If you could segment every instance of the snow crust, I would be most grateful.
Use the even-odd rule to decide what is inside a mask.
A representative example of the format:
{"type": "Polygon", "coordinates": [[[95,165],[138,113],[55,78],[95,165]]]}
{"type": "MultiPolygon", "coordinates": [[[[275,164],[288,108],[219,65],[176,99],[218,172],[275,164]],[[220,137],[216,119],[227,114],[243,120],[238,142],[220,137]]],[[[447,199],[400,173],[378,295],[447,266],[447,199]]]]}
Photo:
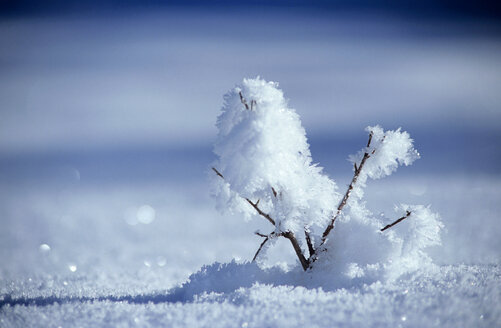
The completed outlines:
{"type": "Polygon", "coordinates": [[[233,263],[208,265],[190,277],[190,281],[183,286],[170,291],[145,294],[141,293],[124,296],[87,297],[78,293],[76,289],[58,297],[30,298],[30,294],[40,292],[35,288],[24,286],[24,295],[0,298],[0,325],[6,328],[24,326],[34,327],[63,326],[94,327],[156,327],[160,326],[181,327],[327,327],[333,326],[354,327],[497,327],[501,322],[499,307],[501,300],[501,270],[499,266],[486,265],[476,266],[457,265],[440,267],[433,270],[420,270],[390,284],[377,283],[333,290],[311,287],[307,279],[300,283],[291,274],[275,270],[262,270],[255,264],[239,264],[233,263]]]}
{"type": "MultiPolygon", "coordinates": [[[[20,186],[0,189],[5,229],[0,230],[2,244],[0,272],[0,327],[230,327],[322,327],[336,325],[346,327],[496,327],[501,325],[501,270],[499,266],[498,211],[482,211],[491,205],[497,210],[501,181],[491,178],[463,180],[432,176],[410,179],[397,176],[397,180],[385,179],[367,187],[368,206],[377,210],[391,210],[392,202],[402,199],[436,203],[448,228],[443,247],[431,247],[428,251],[437,265],[419,269],[393,280],[371,282],[367,277],[347,280],[343,284],[334,274],[316,275],[306,274],[297,266],[287,270],[274,266],[268,269],[241,260],[251,258],[260,239],[250,234],[260,221],[243,222],[238,216],[221,216],[214,210],[203,180],[194,186],[150,185],[84,187],[79,185],[26,190],[20,186]],[[157,212],[155,220],[149,224],[130,225],[124,212],[129,207],[139,208],[144,203],[150,204],[157,212]],[[78,270],[71,272],[68,263],[76,264],[78,270]],[[159,255],[164,255],[166,264],[156,261],[159,255]],[[411,196],[422,189],[428,191],[420,196],[411,196]],[[483,213],[483,220],[474,220],[478,213],[483,213]]],[[[289,244],[280,257],[295,263],[289,244]]],[[[412,221],[391,228],[406,231],[412,221]]]]}

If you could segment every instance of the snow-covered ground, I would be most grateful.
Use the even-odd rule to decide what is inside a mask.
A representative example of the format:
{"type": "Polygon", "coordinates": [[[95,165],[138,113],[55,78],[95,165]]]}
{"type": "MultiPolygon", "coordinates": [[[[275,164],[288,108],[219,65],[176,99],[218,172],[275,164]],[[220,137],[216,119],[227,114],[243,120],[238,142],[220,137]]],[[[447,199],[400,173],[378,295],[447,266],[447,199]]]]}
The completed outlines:
{"type": "Polygon", "coordinates": [[[501,189],[499,137],[501,65],[499,37],[462,26],[408,24],[402,21],[257,14],[254,26],[242,23],[247,15],[157,13],[119,18],[103,18],[11,19],[0,22],[0,38],[11,47],[0,48],[0,227],[0,327],[90,327],[103,326],[246,327],[335,326],[358,327],[496,327],[501,325],[501,224],[501,189]],[[222,104],[222,95],[245,76],[259,75],[279,82],[304,122],[314,157],[341,188],[350,182],[351,166],[345,159],[366,143],[365,125],[379,123],[388,128],[402,126],[411,133],[423,158],[388,178],[368,183],[367,208],[394,219],[393,205],[401,202],[430,204],[444,222],[443,245],[428,250],[437,266],[400,277],[397,281],[338,286],[333,281],[300,272],[290,245],[280,242],[270,251],[267,271],[248,263],[262,240],[252,233],[268,223],[217,214],[210,196],[208,178],[215,119],[222,104]]]}
{"type": "MultiPolygon", "coordinates": [[[[498,224],[500,179],[480,177],[470,180],[434,177],[396,178],[392,181],[377,182],[368,188],[369,208],[391,210],[392,204],[403,199],[434,204],[433,208],[441,214],[447,230],[442,246],[431,251],[438,268],[401,277],[397,282],[349,286],[339,289],[330,287],[329,281],[322,281],[320,289],[314,278],[297,271],[286,273],[280,271],[264,272],[245,261],[251,259],[261,240],[252,234],[261,222],[246,223],[240,218],[216,214],[204,184],[144,184],[83,187],[78,184],[32,190],[20,187],[2,189],[1,271],[0,323],[2,327],[45,326],[203,326],[328,326],[335,324],[357,327],[364,326],[497,326],[501,321],[500,229],[498,224]],[[179,286],[204,265],[210,265],[191,277],[187,285],[179,286]],[[221,268],[212,262],[230,262],[237,261],[221,268]],[[145,204],[154,209],[154,216],[145,209],[145,204]]],[[[293,266],[296,260],[289,245],[283,243],[272,250],[269,261],[284,261],[293,266]]]]}

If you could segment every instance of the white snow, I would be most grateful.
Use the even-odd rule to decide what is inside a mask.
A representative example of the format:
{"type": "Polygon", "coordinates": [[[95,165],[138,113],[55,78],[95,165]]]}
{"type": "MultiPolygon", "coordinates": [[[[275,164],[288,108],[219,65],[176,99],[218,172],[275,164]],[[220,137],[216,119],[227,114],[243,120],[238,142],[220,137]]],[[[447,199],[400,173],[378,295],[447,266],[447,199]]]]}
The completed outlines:
{"type": "Polygon", "coordinates": [[[248,79],[225,95],[225,104],[217,122],[219,134],[215,144],[214,151],[218,158],[213,166],[224,176],[224,180],[211,172],[219,210],[231,209],[247,215],[257,214],[245,199],[255,202],[259,201],[259,207],[271,216],[276,221],[275,228],[277,233],[291,231],[295,233],[302,232],[305,226],[317,226],[325,228],[340,198],[335,183],[322,173],[322,169],[313,163],[305,133],[298,115],[293,110],[288,108],[282,92],[278,87],[278,83],[270,82],[258,78],[248,79]]]}
{"type": "MultiPolygon", "coordinates": [[[[501,284],[499,227],[498,223],[500,179],[479,176],[470,178],[430,176],[395,177],[379,180],[367,186],[367,207],[384,211],[392,217],[382,219],[387,223],[393,219],[392,204],[407,200],[419,203],[433,203],[435,211],[440,212],[447,229],[443,237],[443,246],[431,248],[430,255],[438,266],[405,275],[393,281],[368,283],[368,278],[340,282],[337,276],[312,277],[299,270],[289,244],[277,244],[268,255],[268,265],[282,260],[288,262],[288,273],[277,267],[266,270],[249,263],[261,240],[252,233],[269,225],[256,220],[246,223],[239,216],[222,216],[214,210],[206,181],[182,184],[83,185],[42,187],[11,186],[0,189],[4,229],[0,229],[0,306],[0,327],[32,327],[63,326],[96,327],[129,326],[224,327],[245,326],[250,327],[321,326],[340,325],[351,327],[397,326],[405,316],[405,325],[415,327],[499,326],[501,319],[501,284]],[[156,219],[149,224],[128,225],[124,218],[126,208],[137,208],[148,203],[156,210],[156,219]],[[412,195],[415,188],[427,191],[420,196],[412,195]],[[50,250],[40,252],[43,244],[49,245],[50,250]],[[75,265],[77,270],[73,273],[68,265],[75,265]],[[482,220],[475,220],[479,212],[482,220]],[[211,264],[217,261],[227,264],[211,264]]],[[[400,224],[391,229],[407,230],[408,226],[400,224]]]]}

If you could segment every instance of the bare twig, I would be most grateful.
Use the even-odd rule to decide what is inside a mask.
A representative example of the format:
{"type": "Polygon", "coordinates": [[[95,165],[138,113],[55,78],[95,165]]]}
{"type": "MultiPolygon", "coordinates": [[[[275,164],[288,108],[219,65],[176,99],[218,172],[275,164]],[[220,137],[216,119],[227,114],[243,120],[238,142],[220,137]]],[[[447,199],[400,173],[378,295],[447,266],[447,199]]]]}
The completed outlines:
{"type": "Polygon", "coordinates": [[[243,97],[242,92],[239,92],[240,99],[242,104],[244,105],[247,110],[249,110],[249,105],[247,103],[246,99],[243,97]]]}
{"type": "Polygon", "coordinates": [[[255,203],[253,203],[250,199],[246,198],[245,199],[250,205],[254,207],[254,208],[258,213],[260,215],[267,219],[271,224],[275,225],[275,221],[271,218],[269,214],[264,213],[258,206],[259,201],[258,201],[255,203]]]}
{"type": "Polygon", "coordinates": [[[254,262],[259,254],[263,247],[269,239],[267,236],[260,245],[254,256],[252,260],[252,262],[254,262]]]}
{"type": "Polygon", "coordinates": [[[409,217],[411,214],[411,212],[410,211],[406,211],[406,215],[398,219],[392,223],[387,225],[379,231],[381,231],[381,232],[392,227],[402,221],[409,217]]]}
{"type": "Polygon", "coordinates": [[[289,231],[285,232],[284,231],[281,235],[286,238],[290,240],[293,247],[295,251],[297,256],[299,259],[302,266],[305,271],[307,270],[309,266],[309,262],[305,257],[299,244],[293,233],[289,231]]]}
{"type": "Polygon", "coordinates": [[[216,168],[212,167],[212,169],[217,175],[223,179],[224,179],[224,177],[216,168]]]}
{"type": "MultiPolygon", "coordinates": [[[[353,189],[360,175],[360,173],[367,160],[371,155],[375,153],[375,148],[370,154],[366,151],[359,165],[354,165],[355,169],[353,178],[343,198],[338,206],[336,213],[331,220],[329,224],[322,235],[322,239],[320,245],[323,245],[326,241],[329,234],[333,228],[336,220],[339,216],[343,209],[347,203],[353,189]]],[[[372,131],[369,135],[369,139],[367,145],[369,149],[373,135],[372,131]]]]}
{"type": "Polygon", "coordinates": [[[315,254],[315,250],[314,250],[310,234],[306,228],[305,227],[304,233],[305,231],[305,237],[308,248],[309,253],[310,257],[314,255],[315,254]]]}
{"type": "Polygon", "coordinates": [[[275,198],[277,197],[277,193],[276,190],[272,187],[271,187],[273,194],[275,198]]]}
{"type": "MultiPolygon", "coordinates": [[[[255,203],[253,203],[250,199],[246,198],[244,198],[250,205],[254,207],[254,208],[258,213],[260,215],[267,219],[271,224],[275,225],[275,221],[267,214],[262,211],[258,206],[259,202],[259,200],[255,203]]],[[[224,180],[224,177],[216,168],[212,167],[212,170],[220,177],[224,180]]]]}

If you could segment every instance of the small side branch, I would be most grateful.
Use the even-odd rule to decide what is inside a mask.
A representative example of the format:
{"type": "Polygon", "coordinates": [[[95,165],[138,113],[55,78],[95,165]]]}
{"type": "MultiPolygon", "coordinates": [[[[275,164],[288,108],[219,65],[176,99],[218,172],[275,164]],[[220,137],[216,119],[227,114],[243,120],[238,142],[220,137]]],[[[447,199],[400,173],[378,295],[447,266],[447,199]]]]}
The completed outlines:
{"type": "Polygon", "coordinates": [[[242,92],[239,92],[240,99],[242,104],[244,105],[247,110],[249,110],[250,109],[248,104],[245,98],[243,97],[242,92]]]}
{"type": "Polygon", "coordinates": [[[275,221],[271,218],[269,214],[264,213],[258,206],[259,200],[255,203],[253,203],[250,199],[246,198],[245,199],[250,205],[254,207],[254,208],[258,213],[260,215],[267,219],[271,224],[275,225],[275,221]]]}
{"type": "Polygon", "coordinates": [[[399,223],[407,218],[411,215],[411,212],[409,211],[407,211],[405,216],[402,217],[398,219],[392,223],[387,225],[379,231],[381,231],[381,232],[386,230],[390,228],[399,223]]]}
{"type": "Polygon", "coordinates": [[[223,179],[224,179],[224,177],[216,168],[212,167],[212,169],[217,175],[223,179]]]}
{"type": "MultiPolygon", "coordinates": [[[[262,216],[266,219],[272,224],[275,225],[275,221],[271,218],[269,214],[264,213],[258,206],[259,202],[259,200],[255,203],[253,203],[250,199],[246,198],[244,198],[258,213],[258,214],[262,216]]],[[[220,177],[224,180],[224,176],[214,167],[212,167],[212,170],[220,177]]]]}
{"type": "Polygon", "coordinates": [[[258,258],[257,257],[266,243],[267,241],[268,243],[269,237],[265,237],[265,238],[262,243],[261,243],[252,260],[252,262],[256,262],[254,261],[258,258]]]}

